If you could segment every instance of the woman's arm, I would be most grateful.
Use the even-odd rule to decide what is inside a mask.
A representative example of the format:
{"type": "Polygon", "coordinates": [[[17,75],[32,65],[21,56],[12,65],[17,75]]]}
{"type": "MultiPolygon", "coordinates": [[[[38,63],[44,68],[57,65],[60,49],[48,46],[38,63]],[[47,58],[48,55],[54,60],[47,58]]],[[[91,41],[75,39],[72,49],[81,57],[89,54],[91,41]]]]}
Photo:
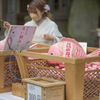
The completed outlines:
{"type": "Polygon", "coordinates": [[[8,22],[4,22],[3,25],[4,29],[5,27],[6,29],[4,33],[5,37],[7,36],[9,28],[10,28],[10,23],[8,22]]]}
{"type": "Polygon", "coordinates": [[[54,43],[59,42],[63,37],[59,30],[58,31],[58,27],[55,22],[52,22],[51,25],[48,26],[48,33],[44,34],[45,41],[46,40],[52,40],[53,42],[54,43]]]}
{"type": "Polygon", "coordinates": [[[4,22],[3,24],[4,28],[5,28],[9,29],[10,27],[10,23],[8,22],[4,22]]]}

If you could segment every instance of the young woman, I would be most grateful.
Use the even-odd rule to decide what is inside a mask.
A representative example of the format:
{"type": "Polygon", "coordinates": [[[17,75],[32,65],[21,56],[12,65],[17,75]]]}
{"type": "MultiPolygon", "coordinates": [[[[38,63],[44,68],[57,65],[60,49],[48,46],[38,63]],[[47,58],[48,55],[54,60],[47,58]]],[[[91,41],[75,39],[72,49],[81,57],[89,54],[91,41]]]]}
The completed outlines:
{"type": "MultiPolygon", "coordinates": [[[[49,4],[48,6],[44,0],[33,0],[33,2],[32,0],[28,6],[27,4],[27,9],[30,17],[31,17],[32,20],[26,23],[25,25],[28,26],[36,26],[37,28],[32,42],[37,43],[42,43],[51,45],[55,43],[60,41],[62,37],[63,37],[61,33],[59,32],[58,27],[55,22],[51,21],[47,16],[49,15],[50,9],[49,4]]],[[[10,25],[8,22],[5,22],[4,25],[4,27],[9,29],[10,25]]]]}

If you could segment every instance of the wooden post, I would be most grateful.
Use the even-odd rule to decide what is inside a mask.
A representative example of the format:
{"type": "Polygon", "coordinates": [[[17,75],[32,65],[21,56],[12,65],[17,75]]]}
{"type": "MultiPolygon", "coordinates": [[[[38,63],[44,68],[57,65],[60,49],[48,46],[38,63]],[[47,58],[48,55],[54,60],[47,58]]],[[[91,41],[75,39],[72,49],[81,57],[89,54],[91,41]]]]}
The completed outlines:
{"type": "Polygon", "coordinates": [[[100,47],[100,29],[95,29],[99,32],[97,34],[99,38],[99,49],[100,47]]]}
{"type": "Polygon", "coordinates": [[[20,71],[21,77],[22,79],[27,78],[29,78],[28,71],[27,72],[27,67],[25,65],[25,58],[22,56],[18,55],[18,53],[16,53],[16,57],[18,65],[20,71]]]}
{"type": "Polygon", "coordinates": [[[99,38],[99,49],[100,47],[100,31],[99,29],[97,34],[99,38]]]}
{"type": "Polygon", "coordinates": [[[3,88],[4,88],[4,57],[2,56],[0,56],[0,89],[3,88]]]}
{"type": "Polygon", "coordinates": [[[66,100],[83,100],[83,96],[84,84],[84,80],[85,68],[85,64],[83,63],[77,63],[73,64],[69,63],[70,64],[66,63],[65,64],[65,74],[66,88],[66,100]]]}

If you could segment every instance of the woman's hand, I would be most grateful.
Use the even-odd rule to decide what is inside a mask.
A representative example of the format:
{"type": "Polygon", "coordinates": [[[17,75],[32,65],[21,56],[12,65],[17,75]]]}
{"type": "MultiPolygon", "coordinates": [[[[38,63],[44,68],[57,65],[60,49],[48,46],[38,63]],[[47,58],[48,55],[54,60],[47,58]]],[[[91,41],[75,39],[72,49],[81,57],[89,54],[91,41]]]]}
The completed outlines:
{"type": "Polygon", "coordinates": [[[3,24],[4,28],[5,28],[9,29],[10,27],[10,23],[8,22],[4,22],[3,24]]]}
{"type": "Polygon", "coordinates": [[[50,40],[54,41],[54,39],[55,37],[49,34],[44,34],[45,41],[46,40],[50,40]]]}

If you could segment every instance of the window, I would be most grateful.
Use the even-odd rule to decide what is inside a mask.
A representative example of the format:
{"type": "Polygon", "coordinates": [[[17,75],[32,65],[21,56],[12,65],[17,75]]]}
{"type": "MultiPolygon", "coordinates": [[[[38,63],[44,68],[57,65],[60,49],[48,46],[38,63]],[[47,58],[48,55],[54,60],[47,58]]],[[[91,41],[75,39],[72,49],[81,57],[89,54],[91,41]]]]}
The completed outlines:
{"type": "Polygon", "coordinates": [[[59,0],[54,0],[54,8],[55,10],[59,10],[59,0]]]}
{"type": "Polygon", "coordinates": [[[66,12],[67,8],[67,0],[63,0],[62,4],[62,8],[63,12],[66,12]]]}
{"type": "Polygon", "coordinates": [[[27,5],[33,0],[20,0],[20,10],[21,12],[25,12],[26,14],[27,10],[27,5]]]}
{"type": "Polygon", "coordinates": [[[67,7],[67,0],[54,0],[54,10],[57,11],[61,12],[62,13],[66,11],[67,7]]]}
{"type": "Polygon", "coordinates": [[[16,4],[16,0],[8,0],[7,3],[8,8],[7,6],[8,9],[7,10],[8,13],[12,13],[16,12],[17,9],[16,4]]]}

